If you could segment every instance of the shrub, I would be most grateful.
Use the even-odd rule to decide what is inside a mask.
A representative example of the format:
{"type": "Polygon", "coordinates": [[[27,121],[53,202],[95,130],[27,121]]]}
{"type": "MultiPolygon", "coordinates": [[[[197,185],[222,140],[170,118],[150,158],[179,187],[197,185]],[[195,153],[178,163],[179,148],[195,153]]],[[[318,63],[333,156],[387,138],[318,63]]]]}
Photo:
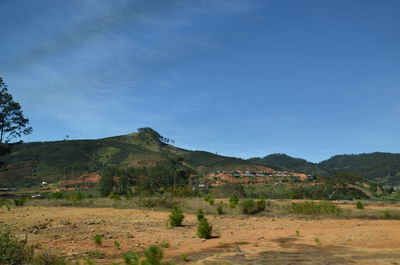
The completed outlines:
{"type": "Polygon", "coordinates": [[[204,238],[207,239],[211,238],[212,226],[212,224],[211,226],[206,218],[203,218],[200,222],[197,229],[197,234],[200,238],[204,238]]]}
{"type": "MultiPolygon", "coordinates": [[[[146,249],[144,252],[146,258],[146,262],[148,263],[144,263],[144,264],[155,265],[160,265],[163,258],[163,251],[159,246],[153,245],[146,249]]],[[[142,263],[143,265],[143,261],[142,263]]]]}
{"type": "Polygon", "coordinates": [[[172,227],[181,226],[184,218],[184,216],[181,209],[177,208],[175,208],[171,213],[169,216],[169,223],[172,227]]]}
{"type": "Polygon", "coordinates": [[[44,252],[37,255],[36,256],[33,260],[33,265],[65,265],[67,264],[65,258],[51,253],[45,252],[44,252]]]}
{"type": "Polygon", "coordinates": [[[169,248],[170,247],[170,243],[168,242],[162,241],[160,244],[161,247],[164,248],[169,248]]]}
{"type": "Polygon", "coordinates": [[[341,213],[341,209],[337,206],[331,202],[327,201],[321,201],[317,203],[313,201],[304,201],[306,202],[293,203],[290,205],[286,207],[286,208],[289,213],[302,214],[312,215],[325,214],[337,214],[341,213]]]}
{"type": "Polygon", "coordinates": [[[215,200],[214,199],[211,195],[206,195],[204,198],[204,200],[210,204],[210,205],[214,205],[215,200]]]}
{"type": "Polygon", "coordinates": [[[99,234],[97,234],[93,237],[93,241],[94,241],[96,245],[101,246],[102,244],[102,240],[104,236],[99,234]]]}
{"type": "Polygon", "coordinates": [[[264,197],[260,197],[260,199],[256,202],[257,204],[257,208],[259,212],[267,210],[266,209],[266,205],[267,205],[266,201],[264,197]]]}
{"type": "Polygon", "coordinates": [[[229,202],[230,209],[231,208],[236,208],[237,204],[238,204],[239,200],[238,196],[235,194],[234,194],[230,197],[229,202]]]}
{"type": "Polygon", "coordinates": [[[27,240],[18,240],[11,232],[8,228],[0,228],[0,264],[10,264],[17,265],[28,264],[32,260],[33,254],[33,248],[27,245],[27,240]]]}
{"type": "Polygon", "coordinates": [[[222,201],[218,206],[217,209],[217,213],[220,215],[224,214],[222,201]]]}
{"type": "Polygon", "coordinates": [[[205,215],[203,210],[201,209],[199,209],[196,214],[197,216],[197,220],[200,221],[203,219],[204,219],[205,215]]]}
{"type": "Polygon", "coordinates": [[[364,209],[364,205],[361,201],[357,201],[356,204],[356,208],[362,210],[364,209]]]}
{"type": "Polygon", "coordinates": [[[17,206],[23,206],[25,204],[26,200],[26,198],[20,198],[18,199],[13,199],[13,201],[16,207],[17,206]]]}
{"type": "Polygon", "coordinates": [[[247,200],[243,200],[239,203],[239,207],[242,213],[247,215],[254,214],[259,212],[257,203],[252,199],[245,199],[247,200]]]}
{"type": "Polygon", "coordinates": [[[123,255],[124,261],[126,265],[139,265],[139,258],[135,251],[129,251],[127,252],[125,252],[121,255],[123,255]]]}
{"type": "Polygon", "coordinates": [[[64,192],[60,191],[56,192],[53,192],[48,194],[48,199],[64,199],[65,195],[64,192]]]}

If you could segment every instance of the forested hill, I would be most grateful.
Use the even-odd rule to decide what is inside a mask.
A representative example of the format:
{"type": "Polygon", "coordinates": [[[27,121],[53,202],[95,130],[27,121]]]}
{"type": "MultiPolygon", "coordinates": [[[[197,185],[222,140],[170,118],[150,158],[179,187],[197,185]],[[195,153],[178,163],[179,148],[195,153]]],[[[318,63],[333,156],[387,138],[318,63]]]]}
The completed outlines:
{"type": "Polygon", "coordinates": [[[13,145],[11,153],[1,157],[0,180],[0,186],[16,186],[35,185],[43,181],[53,182],[73,178],[88,173],[99,172],[103,169],[110,166],[123,167],[151,167],[161,161],[169,160],[174,157],[183,157],[185,165],[195,171],[204,173],[214,170],[240,169],[249,166],[256,166],[253,162],[237,158],[222,156],[202,151],[192,151],[181,149],[169,144],[173,140],[163,137],[153,129],[147,127],[139,129],[137,133],[95,140],[77,140],[23,143],[13,145]]]}
{"type": "Polygon", "coordinates": [[[343,155],[336,155],[331,158],[318,163],[313,163],[303,159],[295,158],[289,156],[285,154],[274,154],[261,158],[252,158],[248,160],[260,164],[267,164],[272,166],[281,167],[297,171],[301,171],[309,174],[326,175],[333,175],[334,171],[349,173],[371,179],[377,179],[389,183],[400,183],[400,154],[374,152],[376,153],[343,155]]]}
{"type": "Polygon", "coordinates": [[[373,153],[363,154],[341,155],[337,155],[327,160],[320,162],[318,166],[325,168],[342,172],[346,172],[369,178],[387,178],[391,182],[400,182],[400,154],[375,152],[373,153]]]}
{"type": "Polygon", "coordinates": [[[257,157],[255,158],[250,158],[249,161],[256,163],[274,166],[306,173],[310,174],[319,175],[326,175],[328,174],[327,170],[322,169],[316,164],[308,161],[304,159],[291,157],[285,154],[281,154],[273,154],[266,156],[262,158],[257,157]]]}

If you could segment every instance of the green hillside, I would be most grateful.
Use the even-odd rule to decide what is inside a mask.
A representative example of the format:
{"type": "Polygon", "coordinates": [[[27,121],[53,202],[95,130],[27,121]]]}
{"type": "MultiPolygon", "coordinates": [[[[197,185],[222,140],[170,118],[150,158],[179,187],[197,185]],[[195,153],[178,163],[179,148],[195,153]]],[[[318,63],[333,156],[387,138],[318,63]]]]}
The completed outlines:
{"type": "Polygon", "coordinates": [[[382,181],[386,181],[390,183],[400,183],[400,154],[389,153],[373,152],[375,153],[363,154],[341,155],[337,155],[327,160],[320,162],[318,166],[332,170],[350,173],[364,177],[372,179],[381,179],[382,181]]]}
{"type": "Polygon", "coordinates": [[[184,150],[168,144],[170,140],[160,135],[155,131],[149,128],[141,128],[137,133],[95,140],[78,140],[45,142],[23,143],[14,145],[11,154],[1,157],[3,164],[0,170],[0,185],[11,186],[20,186],[37,184],[43,181],[53,182],[76,177],[86,173],[98,172],[108,166],[129,167],[150,167],[163,160],[167,160],[175,156],[183,156],[185,165],[197,171],[206,172],[217,169],[229,169],[235,166],[244,166],[253,165],[254,163],[241,159],[221,156],[206,152],[184,150]]]}
{"type": "Polygon", "coordinates": [[[334,172],[338,172],[349,173],[384,183],[391,184],[400,184],[400,154],[384,153],[374,152],[376,153],[365,154],[337,155],[327,160],[325,160],[319,163],[313,163],[303,159],[291,157],[285,154],[273,154],[260,158],[251,158],[249,161],[256,163],[274,166],[316,175],[331,176],[335,176],[334,172]]]}

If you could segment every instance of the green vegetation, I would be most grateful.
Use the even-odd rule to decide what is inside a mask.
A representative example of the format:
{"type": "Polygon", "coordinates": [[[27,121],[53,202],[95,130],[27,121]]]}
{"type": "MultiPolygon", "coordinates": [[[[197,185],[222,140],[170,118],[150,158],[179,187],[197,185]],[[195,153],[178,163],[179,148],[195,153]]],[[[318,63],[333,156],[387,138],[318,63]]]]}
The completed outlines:
{"type": "Polygon", "coordinates": [[[217,207],[217,213],[220,215],[224,214],[223,205],[222,201],[217,207]]]}
{"type": "Polygon", "coordinates": [[[244,214],[249,215],[255,214],[266,210],[266,202],[264,198],[259,199],[261,200],[256,201],[253,199],[249,199],[241,200],[239,204],[240,211],[244,214]]]}
{"type": "Polygon", "coordinates": [[[198,222],[199,220],[200,222],[203,218],[204,220],[205,215],[203,210],[201,209],[199,209],[196,214],[198,222]]]}
{"type": "Polygon", "coordinates": [[[361,201],[357,201],[356,204],[356,208],[362,210],[364,209],[364,205],[361,201]]]}
{"type": "Polygon", "coordinates": [[[94,243],[99,246],[103,245],[102,244],[102,241],[104,237],[103,235],[97,234],[93,237],[93,239],[94,243]]]}
{"type": "Polygon", "coordinates": [[[27,240],[20,240],[15,237],[8,228],[0,227],[0,264],[24,265],[29,263],[33,257],[33,248],[27,244],[27,240]]]}
{"type": "Polygon", "coordinates": [[[204,201],[208,202],[210,205],[214,205],[215,200],[214,199],[211,195],[207,195],[204,197],[204,201]]]}
{"type": "Polygon", "coordinates": [[[231,208],[236,208],[237,204],[239,203],[239,199],[237,195],[235,194],[234,194],[230,197],[229,202],[230,209],[231,208]]]}
{"type": "Polygon", "coordinates": [[[204,219],[201,219],[198,225],[197,232],[198,237],[206,239],[210,239],[211,238],[212,228],[212,224],[211,226],[206,218],[202,218],[204,219]]]}
{"type": "Polygon", "coordinates": [[[175,208],[171,213],[169,216],[169,223],[171,227],[174,227],[181,226],[184,218],[184,216],[181,209],[179,208],[175,208]]]}
{"type": "Polygon", "coordinates": [[[334,214],[338,214],[342,212],[340,208],[333,203],[328,201],[322,201],[318,202],[310,201],[307,201],[303,202],[294,202],[291,204],[286,206],[286,208],[287,212],[291,213],[300,214],[313,215],[334,214]]]}

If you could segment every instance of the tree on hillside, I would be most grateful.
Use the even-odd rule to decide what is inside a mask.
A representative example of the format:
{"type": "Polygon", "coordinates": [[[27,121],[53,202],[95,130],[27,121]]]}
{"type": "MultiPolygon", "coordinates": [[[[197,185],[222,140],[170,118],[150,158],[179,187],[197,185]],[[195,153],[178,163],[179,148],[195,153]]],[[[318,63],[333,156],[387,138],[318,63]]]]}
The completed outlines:
{"type": "Polygon", "coordinates": [[[32,133],[32,127],[28,126],[30,121],[24,117],[21,107],[19,103],[14,101],[12,95],[8,91],[8,87],[0,76],[0,143],[8,143],[12,139],[19,138],[23,135],[27,135],[32,133]]]}

